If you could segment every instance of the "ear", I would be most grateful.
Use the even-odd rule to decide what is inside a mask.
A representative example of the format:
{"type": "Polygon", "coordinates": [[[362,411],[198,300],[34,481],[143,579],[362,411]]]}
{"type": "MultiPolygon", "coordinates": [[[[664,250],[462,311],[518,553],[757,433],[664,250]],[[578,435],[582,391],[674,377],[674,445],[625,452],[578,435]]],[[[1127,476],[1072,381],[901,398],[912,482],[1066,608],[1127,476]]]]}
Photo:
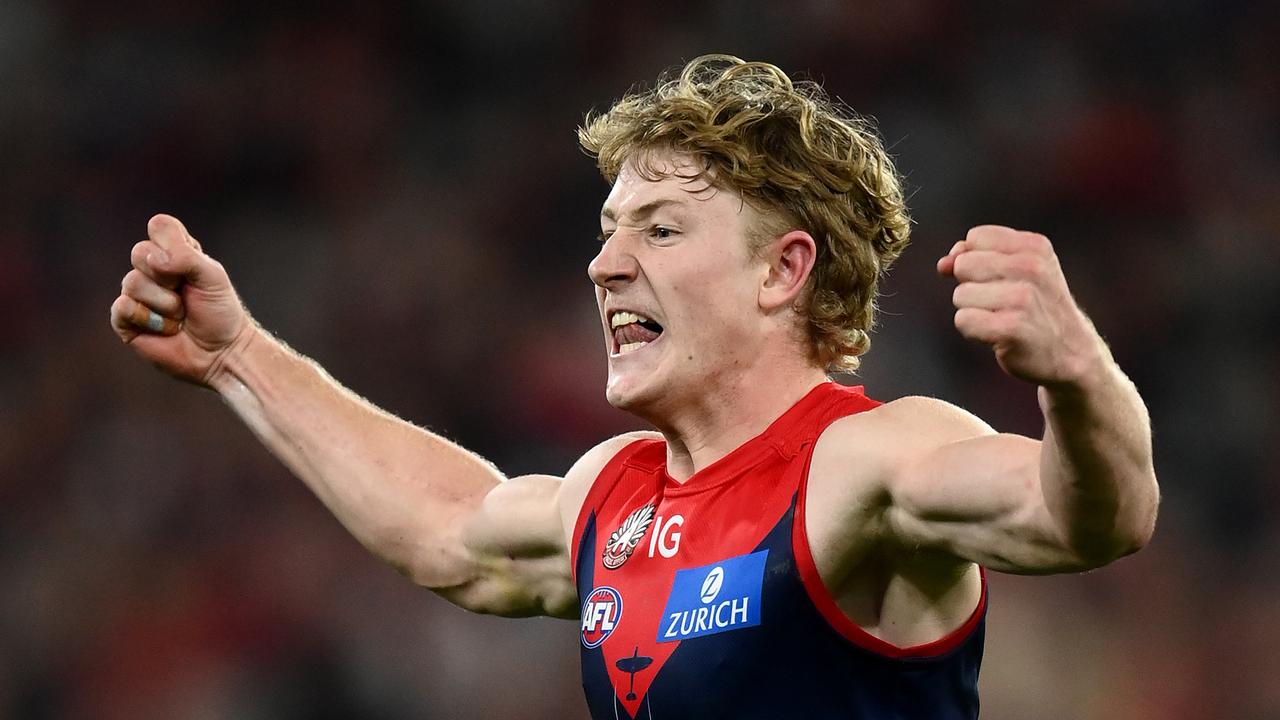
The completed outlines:
{"type": "Polygon", "coordinates": [[[771,242],[763,251],[764,259],[767,263],[767,273],[760,288],[759,301],[761,308],[770,311],[791,306],[801,294],[812,271],[816,258],[816,243],[809,233],[799,230],[792,230],[771,242]]]}

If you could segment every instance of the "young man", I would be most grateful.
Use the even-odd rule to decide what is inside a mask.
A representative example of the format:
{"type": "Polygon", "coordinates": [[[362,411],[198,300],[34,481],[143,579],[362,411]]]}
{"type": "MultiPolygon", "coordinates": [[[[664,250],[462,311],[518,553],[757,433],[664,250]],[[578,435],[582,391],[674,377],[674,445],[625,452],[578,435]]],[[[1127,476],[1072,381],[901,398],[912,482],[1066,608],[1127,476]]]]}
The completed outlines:
{"type": "Polygon", "coordinates": [[[828,380],[828,371],[853,368],[867,347],[877,280],[906,245],[909,224],[897,174],[873,131],[810,84],[796,84],[774,66],[709,55],[647,92],[626,97],[579,132],[613,186],[601,212],[602,246],[588,269],[596,290],[609,368],[607,399],[657,428],[604,440],[561,477],[537,475],[506,479],[481,457],[367,404],[253,323],[223,271],[174,217],[152,217],[112,311],[112,325],[125,343],[172,375],[213,388],[363,544],[416,581],[463,607],[486,613],[580,618],[584,686],[593,717],[976,717],[986,593],[984,569],[1029,574],[1079,571],[1106,564],[1145,545],[1153,531],[1158,500],[1146,408],[1069,292],[1050,244],[1043,236],[996,226],[974,227],[937,265],[955,281],[956,329],[990,346],[1006,372],[1037,385],[1046,428],[1042,441],[995,433],[979,419],[943,401],[911,396],[883,404],[828,380]]]}

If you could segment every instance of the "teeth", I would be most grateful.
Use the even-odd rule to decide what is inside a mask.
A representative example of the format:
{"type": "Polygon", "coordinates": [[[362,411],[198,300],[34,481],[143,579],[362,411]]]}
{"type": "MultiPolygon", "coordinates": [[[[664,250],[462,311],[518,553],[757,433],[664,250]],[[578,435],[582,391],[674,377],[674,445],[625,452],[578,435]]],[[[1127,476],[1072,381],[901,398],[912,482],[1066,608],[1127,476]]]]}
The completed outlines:
{"type": "Polygon", "coordinates": [[[642,342],[635,342],[622,344],[619,349],[619,354],[624,354],[635,351],[648,344],[647,342],[640,341],[642,342]]]}
{"type": "Polygon", "coordinates": [[[650,319],[632,312],[624,311],[619,311],[614,314],[611,319],[611,328],[617,328],[629,324],[644,321],[650,321],[650,319]]]}

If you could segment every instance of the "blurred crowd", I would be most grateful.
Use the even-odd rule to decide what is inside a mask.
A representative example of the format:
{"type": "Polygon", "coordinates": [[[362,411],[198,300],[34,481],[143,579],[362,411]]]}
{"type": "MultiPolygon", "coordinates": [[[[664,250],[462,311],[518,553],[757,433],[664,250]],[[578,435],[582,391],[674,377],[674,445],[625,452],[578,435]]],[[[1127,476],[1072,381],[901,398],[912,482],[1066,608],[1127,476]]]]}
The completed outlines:
{"type": "Polygon", "coordinates": [[[728,52],[807,75],[877,122],[908,180],[916,222],[913,243],[887,281],[879,330],[857,378],[875,398],[929,393],[962,405],[1004,431],[1040,434],[1034,389],[1002,374],[986,349],[964,342],[951,327],[950,284],[936,276],[933,263],[972,225],[992,222],[1039,231],[1053,239],[1074,291],[1150,404],[1164,503],[1155,541],[1142,553],[1085,576],[994,578],[983,686],[984,718],[1161,719],[1280,717],[1274,650],[1280,643],[1280,484],[1280,381],[1280,5],[1223,0],[1045,3],[833,0],[620,3],[507,1],[379,3],[124,2],[5,0],[0,6],[0,459],[0,719],[584,718],[573,623],[474,617],[415,587],[369,556],[207,391],[170,381],[139,362],[110,332],[106,315],[150,214],[175,213],[223,264],[256,319],[371,401],[479,451],[508,473],[561,472],[598,439],[639,425],[603,401],[604,355],[585,266],[595,252],[598,208],[608,190],[573,135],[585,112],[703,52],[728,52]]]}

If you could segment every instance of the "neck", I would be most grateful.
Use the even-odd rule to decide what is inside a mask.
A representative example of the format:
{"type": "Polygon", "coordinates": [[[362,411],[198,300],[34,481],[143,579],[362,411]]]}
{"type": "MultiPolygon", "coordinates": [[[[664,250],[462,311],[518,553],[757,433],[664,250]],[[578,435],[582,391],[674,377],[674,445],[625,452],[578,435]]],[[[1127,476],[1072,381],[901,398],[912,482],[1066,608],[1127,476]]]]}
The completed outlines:
{"type": "Polygon", "coordinates": [[[789,366],[764,362],[756,364],[748,374],[730,368],[701,384],[695,397],[682,398],[677,409],[649,419],[666,438],[668,473],[681,483],[759,434],[815,387],[829,379],[822,370],[807,364],[789,366]]]}

